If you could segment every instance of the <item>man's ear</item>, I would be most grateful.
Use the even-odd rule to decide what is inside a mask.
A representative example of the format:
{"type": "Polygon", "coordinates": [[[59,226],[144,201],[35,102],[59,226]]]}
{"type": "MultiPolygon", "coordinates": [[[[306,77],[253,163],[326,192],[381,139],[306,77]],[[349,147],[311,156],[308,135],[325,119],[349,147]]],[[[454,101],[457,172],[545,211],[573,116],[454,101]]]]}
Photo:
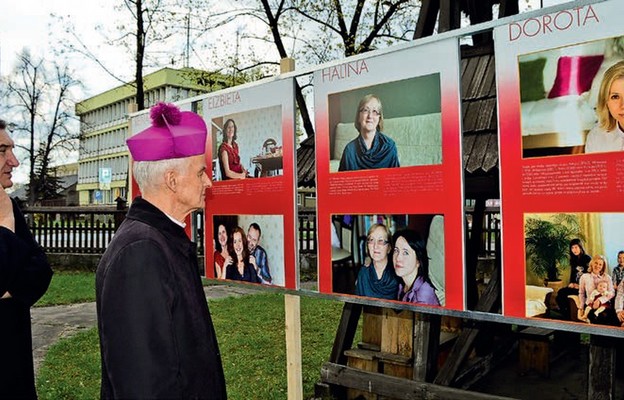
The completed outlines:
{"type": "Polygon", "coordinates": [[[170,189],[172,192],[176,192],[178,187],[177,174],[175,170],[169,170],[165,172],[165,174],[164,179],[166,187],[170,189]]]}

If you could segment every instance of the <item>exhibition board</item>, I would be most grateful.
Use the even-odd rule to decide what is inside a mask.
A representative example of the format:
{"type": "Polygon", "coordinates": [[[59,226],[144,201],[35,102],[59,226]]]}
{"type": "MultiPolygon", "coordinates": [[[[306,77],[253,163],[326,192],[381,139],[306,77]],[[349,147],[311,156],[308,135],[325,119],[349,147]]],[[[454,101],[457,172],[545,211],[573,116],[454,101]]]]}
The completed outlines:
{"type": "Polygon", "coordinates": [[[249,282],[293,289],[297,287],[296,270],[297,265],[295,200],[294,87],[293,79],[275,79],[258,84],[213,92],[202,97],[203,117],[208,125],[207,164],[212,176],[212,187],[207,190],[205,216],[206,278],[216,278],[220,269],[224,272],[221,277],[227,280],[249,282]],[[238,254],[245,259],[244,273],[238,273],[236,265],[225,257],[216,263],[221,245],[219,241],[219,227],[225,228],[227,238],[233,258],[238,254]],[[250,261],[248,243],[250,239],[259,253],[250,261]],[[265,266],[263,275],[250,270],[261,264],[265,266]]]}
{"type": "MultiPolygon", "coordinates": [[[[498,99],[502,232],[503,316],[549,319],[554,322],[588,324],[583,315],[587,306],[592,308],[591,293],[599,279],[610,282],[603,303],[613,308],[617,284],[613,270],[618,264],[618,252],[624,248],[622,228],[624,221],[624,175],[622,111],[615,113],[616,124],[608,126],[611,102],[624,94],[614,83],[619,81],[624,89],[624,61],[624,27],[619,19],[624,12],[624,1],[608,1],[592,4],[583,4],[502,25],[494,29],[498,99]],[[619,79],[611,74],[619,69],[619,79]]],[[[594,324],[620,326],[612,310],[595,314],[594,324]]]]}
{"type": "Polygon", "coordinates": [[[459,68],[459,50],[457,38],[453,38],[383,53],[353,57],[314,71],[314,104],[316,156],[319,289],[321,293],[360,296],[377,299],[382,303],[401,302],[459,310],[464,310],[463,222],[459,68]],[[356,290],[357,272],[373,268],[373,261],[386,265],[387,274],[393,275],[389,291],[394,290],[394,280],[399,281],[395,294],[382,298],[368,292],[360,293],[356,290]],[[399,260],[403,256],[391,237],[399,232],[414,239],[408,241],[413,250],[406,249],[406,254],[414,254],[414,249],[419,248],[416,261],[411,262],[412,269],[399,260]],[[387,228],[385,233],[367,232],[372,223],[387,228]],[[420,300],[424,292],[416,293],[417,285],[427,292],[427,300],[420,300]],[[380,250],[382,260],[375,259],[380,250]],[[424,275],[428,266],[433,269],[424,275]]]}

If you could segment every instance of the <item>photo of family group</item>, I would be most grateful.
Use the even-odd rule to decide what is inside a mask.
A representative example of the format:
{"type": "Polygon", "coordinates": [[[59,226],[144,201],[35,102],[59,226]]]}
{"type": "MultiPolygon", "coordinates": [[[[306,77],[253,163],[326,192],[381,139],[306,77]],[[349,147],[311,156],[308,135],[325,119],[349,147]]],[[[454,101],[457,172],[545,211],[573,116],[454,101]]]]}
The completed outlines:
{"type": "Polygon", "coordinates": [[[330,148],[330,172],[335,172],[441,164],[442,157],[441,104],[440,73],[365,87],[334,94],[328,96],[330,148]]]}
{"type": "Polygon", "coordinates": [[[285,282],[284,266],[283,219],[282,215],[221,215],[213,217],[214,275],[215,279],[223,279],[268,285],[284,286],[285,282]]]}
{"type": "Polygon", "coordinates": [[[624,245],[621,233],[621,228],[624,221],[624,213],[569,213],[543,214],[525,214],[526,294],[526,316],[556,319],[584,323],[614,326],[624,326],[624,245]]]}
{"type": "Polygon", "coordinates": [[[520,90],[523,157],[533,157],[620,151],[624,149],[624,36],[602,39],[518,56],[520,90]]]}
{"type": "Polygon", "coordinates": [[[331,215],[332,243],[332,276],[334,292],[387,300],[393,300],[422,305],[445,306],[444,235],[444,219],[443,215],[423,214],[411,214],[409,215],[331,215]]]}
{"type": "Polygon", "coordinates": [[[211,120],[212,143],[212,169],[213,181],[235,180],[240,179],[276,176],[283,175],[282,107],[280,105],[271,107],[247,111],[218,117],[211,120]]]}

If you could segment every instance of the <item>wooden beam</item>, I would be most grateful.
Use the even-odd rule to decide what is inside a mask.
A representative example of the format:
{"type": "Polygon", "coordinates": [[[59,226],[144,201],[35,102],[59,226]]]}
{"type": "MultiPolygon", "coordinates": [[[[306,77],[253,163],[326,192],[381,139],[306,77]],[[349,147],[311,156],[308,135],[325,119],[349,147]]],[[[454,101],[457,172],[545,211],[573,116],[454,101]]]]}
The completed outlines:
{"type": "Polygon", "coordinates": [[[301,334],[300,303],[299,295],[285,294],[284,300],[285,304],[285,326],[286,344],[287,366],[287,395],[289,400],[303,400],[302,369],[301,334]]]}
{"type": "MultiPolygon", "coordinates": [[[[445,363],[437,375],[433,382],[438,385],[449,386],[455,379],[460,368],[472,350],[474,344],[480,330],[478,323],[473,322],[473,327],[467,327],[463,329],[461,334],[455,343],[445,363]]],[[[475,309],[477,311],[491,312],[492,308],[499,298],[500,290],[500,280],[499,267],[494,269],[490,282],[484,291],[475,309]]]]}
{"type": "Polygon", "coordinates": [[[440,0],[422,0],[421,6],[414,34],[413,39],[418,39],[424,37],[431,36],[433,33],[438,13],[440,9],[440,0]]]}
{"type": "Polygon", "coordinates": [[[438,24],[438,33],[444,32],[459,28],[461,20],[460,19],[461,12],[460,11],[460,2],[456,0],[440,0],[440,12],[438,24]]]}
{"type": "Polygon", "coordinates": [[[347,359],[344,352],[352,347],[353,341],[362,309],[362,305],[348,302],[344,304],[340,322],[335,338],[330,358],[330,362],[340,364],[346,364],[347,359]]]}
{"type": "Polygon", "coordinates": [[[439,315],[434,315],[414,313],[413,359],[413,380],[423,382],[431,382],[435,376],[437,369],[438,351],[440,340],[440,331],[441,319],[439,315]]]}
{"type": "Polygon", "coordinates": [[[518,0],[500,0],[499,11],[498,19],[518,14],[519,12],[519,7],[518,0]]]}
{"type": "Polygon", "coordinates": [[[610,400],[615,399],[615,373],[616,343],[622,345],[622,340],[614,338],[591,335],[590,339],[589,358],[588,387],[587,399],[596,400],[610,400]]]}
{"type": "Polygon", "coordinates": [[[442,399],[447,400],[478,400],[509,400],[510,398],[468,391],[395,377],[378,373],[362,371],[342,365],[331,363],[325,363],[321,370],[321,378],[323,382],[336,385],[340,385],[359,390],[401,400],[425,399],[430,400],[442,399]]]}
{"type": "Polygon", "coordinates": [[[467,244],[466,255],[466,261],[467,303],[468,309],[473,309],[478,300],[478,293],[476,279],[476,273],[478,262],[479,251],[482,247],[483,233],[483,227],[485,220],[485,212],[486,198],[477,198],[475,202],[474,210],[472,214],[472,222],[470,236],[467,244]]]}
{"type": "Polygon", "coordinates": [[[510,357],[514,351],[517,351],[517,346],[513,346],[517,341],[516,339],[511,337],[499,342],[495,342],[491,348],[491,353],[470,364],[458,372],[456,378],[454,379],[455,387],[463,389],[467,389],[486,376],[499,365],[510,357]]]}

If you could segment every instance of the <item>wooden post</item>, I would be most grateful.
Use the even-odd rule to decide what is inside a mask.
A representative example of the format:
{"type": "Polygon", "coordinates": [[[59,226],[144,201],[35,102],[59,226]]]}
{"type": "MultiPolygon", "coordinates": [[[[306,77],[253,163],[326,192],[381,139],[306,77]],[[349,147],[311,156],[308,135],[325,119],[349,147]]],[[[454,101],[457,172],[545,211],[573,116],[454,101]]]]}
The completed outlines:
{"type": "Polygon", "coordinates": [[[302,372],[301,357],[301,331],[300,308],[300,297],[296,295],[285,294],[285,320],[287,363],[288,400],[303,400],[302,372]]]}
{"type": "Polygon", "coordinates": [[[295,70],[295,60],[292,58],[284,58],[280,60],[280,73],[284,73],[291,72],[295,70]]]}
{"type": "Polygon", "coordinates": [[[587,398],[594,400],[608,400],[615,399],[615,367],[616,339],[612,338],[592,335],[590,338],[589,359],[588,386],[587,398]]]}
{"type": "MultiPolygon", "coordinates": [[[[287,369],[288,399],[293,400],[303,400],[303,394],[301,352],[301,329],[300,306],[300,297],[296,295],[285,294],[284,298],[285,306],[285,322],[287,369]]],[[[283,58],[280,62],[280,73],[284,73],[294,71],[295,67],[294,59],[290,58],[283,58]]]]}
{"type": "Polygon", "coordinates": [[[413,363],[413,372],[412,379],[416,381],[425,382],[431,382],[435,376],[437,369],[438,350],[440,341],[440,334],[441,320],[440,316],[414,313],[414,319],[413,354],[414,358],[413,363]]]}

